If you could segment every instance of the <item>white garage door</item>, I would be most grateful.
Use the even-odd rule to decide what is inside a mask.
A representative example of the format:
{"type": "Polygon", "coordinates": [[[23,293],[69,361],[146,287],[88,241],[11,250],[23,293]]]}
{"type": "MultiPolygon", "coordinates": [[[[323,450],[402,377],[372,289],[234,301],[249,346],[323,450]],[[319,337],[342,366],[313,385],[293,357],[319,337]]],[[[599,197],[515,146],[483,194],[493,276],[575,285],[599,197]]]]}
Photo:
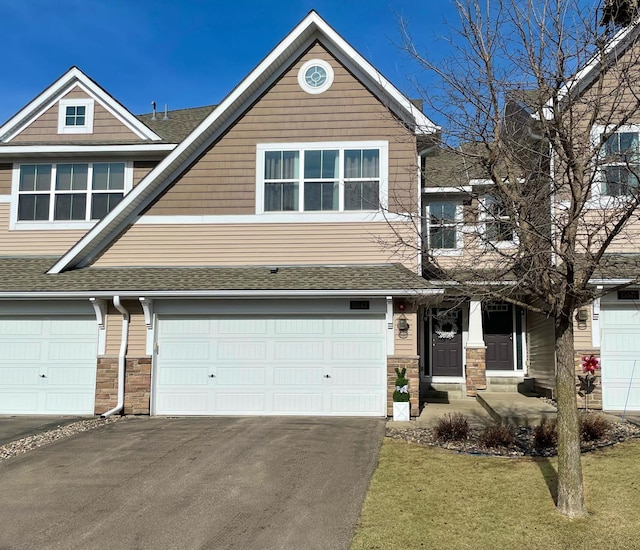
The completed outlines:
{"type": "Polygon", "coordinates": [[[0,317],[0,406],[0,414],[47,414],[82,415],[94,413],[95,388],[96,384],[97,329],[95,317],[53,317],[49,318],[23,317],[0,317]]]}
{"type": "Polygon", "coordinates": [[[601,329],[601,369],[603,400],[603,409],[608,410],[623,410],[636,411],[640,410],[640,312],[635,308],[603,307],[600,315],[601,329]]]}
{"type": "Polygon", "coordinates": [[[386,416],[386,358],[384,317],[348,317],[343,318],[294,316],[196,318],[161,318],[159,322],[158,349],[156,362],[155,414],[220,415],[339,415],[386,416]]]}

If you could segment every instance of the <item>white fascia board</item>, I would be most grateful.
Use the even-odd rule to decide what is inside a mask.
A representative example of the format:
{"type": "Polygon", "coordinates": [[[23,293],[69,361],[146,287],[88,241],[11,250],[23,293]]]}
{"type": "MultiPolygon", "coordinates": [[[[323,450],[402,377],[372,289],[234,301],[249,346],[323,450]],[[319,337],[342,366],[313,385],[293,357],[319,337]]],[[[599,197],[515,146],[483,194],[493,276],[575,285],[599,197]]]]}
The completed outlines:
{"type": "MultiPolygon", "coordinates": [[[[334,31],[318,14],[312,11],[300,24],[296,26],[232,92],[162,161],[99,223],[81,239],[50,269],[48,273],[60,273],[71,265],[85,265],[88,255],[84,254],[90,247],[94,240],[100,239],[100,243],[107,243],[119,233],[118,229],[140,204],[157,196],[160,191],[151,187],[158,180],[168,182],[178,175],[182,166],[187,165],[198,148],[212,142],[216,136],[216,132],[203,137],[204,132],[216,125],[220,126],[231,124],[234,105],[246,101],[258,92],[260,88],[282,68],[284,61],[309,44],[316,30],[324,34],[356,62],[374,79],[384,85],[386,92],[411,113],[417,125],[423,128],[422,133],[434,133],[439,129],[425,116],[402,94],[381,75],[334,31]]],[[[98,253],[93,249],[92,254],[98,253]]]]}
{"type": "Polygon", "coordinates": [[[356,296],[361,297],[402,296],[416,296],[439,295],[445,293],[442,288],[432,289],[397,289],[367,290],[286,290],[272,291],[264,290],[222,290],[212,291],[208,290],[186,291],[150,291],[146,290],[134,291],[119,291],[115,290],[102,292],[98,291],[64,292],[0,292],[0,299],[34,299],[97,298],[110,298],[115,295],[125,298],[138,298],[142,296],[146,298],[178,298],[183,297],[204,298],[208,297],[215,298],[225,297],[230,298],[249,298],[260,297],[287,298],[310,297],[335,297],[356,296]]]}
{"type": "Polygon", "coordinates": [[[462,186],[460,187],[423,187],[422,189],[423,193],[428,195],[447,194],[467,194],[472,192],[472,186],[462,186]]]}
{"type": "Polygon", "coordinates": [[[76,67],[73,67],[46,89],[0,128],[0,141],[9,141],[19,133],[35,119],[51,107],[67,90],[77,85],[89,95],[94,97],[110,113],[142,139],[148,139],[154,141],[159,141],[163,139],[141,122],[122,105],[76,67]]]}
{"type": "Polygon", "coordinates": [[[599,279],[593,278],[595,279],[589,279],[588,284],[595,286],[616,286],[634,284],[637,280],[632,278],[628,279],[599,279]]]}
{"type": "Polygon", "coordinates": [[[65,154],[86,153],[90,154],[95,153],[126,153],[149,152],[169,152],[176,148],[177,145],[172,143],[146,143],[142,144],[116,145],[93,145],[89,144],[75,145],[14,145],[0,146],[0,157],[3,155],[20,155],[25,156],[39,154],[65,154]]]}

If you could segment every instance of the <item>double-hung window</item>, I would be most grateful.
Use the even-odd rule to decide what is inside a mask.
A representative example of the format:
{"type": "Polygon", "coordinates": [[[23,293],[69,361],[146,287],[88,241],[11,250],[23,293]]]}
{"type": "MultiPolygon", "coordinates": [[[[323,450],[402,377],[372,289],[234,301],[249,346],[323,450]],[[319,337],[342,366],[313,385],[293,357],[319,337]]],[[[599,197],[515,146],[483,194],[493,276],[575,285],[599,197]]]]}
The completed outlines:
{"type": "Polygon", "coordinates": [[[344,143],[258,145],[258,212],[323,212],[378,211],[381,206],[381,193],[386,178],[387,148],[386,143],[377,142],[360,144],[344,143]]]}
{"type": "Polygon", "coordinates": [[[602,170],[603,176],[602,181],[601,194],[608,196],[621,196],[630,195],[636,192],[638,188],[638,175],[640,175],[640,134],[636,131],[619,131],[611,135],[602,146],[601,154],[602,158],[602,170]]]}
{"type": "Polygon", "coordinates": [[[460,203],[445,201],[432,201],[427,205],[428,215],[428,230],[429,248],[434,251],[451,251],[460,248],[460,227],[462,215],[462,206],[460,203]]]}
{"type": "Polygon", "coordinates": [[[19,166],[17,222],[90,221],[102,218],[117,205],[131,186],[130,172],[124,162],[102,162],[94,163],[24,164],[19,166]]]}
{"type": "Polygon", "coordinates": [[[484,198],[485,239],[489,242],[495,245],[506,245],[513,244],[514,238],[513,223],[501,198],[492,194],[487,194],[484,198]]]}

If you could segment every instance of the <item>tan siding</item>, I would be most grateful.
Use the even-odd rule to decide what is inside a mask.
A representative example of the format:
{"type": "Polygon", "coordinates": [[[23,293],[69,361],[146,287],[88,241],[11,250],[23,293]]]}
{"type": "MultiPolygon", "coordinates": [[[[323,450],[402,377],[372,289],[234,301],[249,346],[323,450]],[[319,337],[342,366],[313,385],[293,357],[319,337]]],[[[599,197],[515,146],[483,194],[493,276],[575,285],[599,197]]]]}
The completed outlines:
{"type": "Polygon", "coordinates": [[[398,321],[401,315],[396,313],[394,316],[394,356],[413,357],[418,356],[418,342],[417,338],[418,330],[418,326],[417,313],[410,313],[404,314],[409,324],[409,331],[401,336],[397,327],[398,321]]]}
{"type": "MultiPolygon", "coordinates": [[[[123,306],[130,314],[130,320],[128,338],[127,357],[142,357],[146,356],[146,326],[144,321],[144,317],[140,303],[134,300],[122,301],[123,306]]],[[[106,356],[118,356],[120,351],[122,332],[122,316],[112,304],[109,305],[106,324],[106,356]]]]}
{"type": "Polygon", "coordinates": [[[136,161],[133,165],[133,186],[135,186],[159,163],[156,161],[136,161]]]}
{"type": "MultiPolygon", "coordinates": [[[[386,222],[364,223],[247,224],[201,225],[136,225],[129,229],[94,265],[102,266],[181,265],[267,265],[275,263],[286,264],[352,264],[401,262],[413,269],[417,268],[415,258],[402,258],[383,248],[377,240],[381,238],[394,240],[394,232],[386,222]]],[[[410,228],[399,228],[408,232],[410,228]]]]}
{"type": "MultiPolygon", "coordinates": [[[[111,141],[118,142],[143,141],[128,128],[106,110],[97,100],[94,105],[93,134],[58,134],[58,119],[59,107],[58,102],[36,119],[25,129],[12,139],[12,142],[68,142],[91,141],[111,141]]],[[[85,93],[76,88],[67,94],[64,98],[84,98],[88,97],[85,93]]]]}
{"type": "Polygon", "coordinates": [[[555,386],[555,350],[554,327],[553,320],[539,314],[528,312],[527,317],[528,339],[528,375],[534,378],[537,386],[548,389],[553,389],[555,386]]]}
{"type": "Polygon", "coordinates": [[[589,314],[589,319],[585,322],[578,322],[574,317],[574,344],[576,350],[587,349],[593,349],[592,334],[592,322],[591,318],[592,314],[591,307],[587,306],[586,308],[589,314]]]}
{"type": "Polygon", "coordinates": [[[385,140],[389,142],[389,195],[392,209],[414,210],[416,205],[415,192],[417,188],[415,137],[373,96],[343,67],[317,44],[305,55],[202,157],[149,211],[149,215],[191,215],[250,214],[255,212],[256,160],[256,144],[269,142],[385,140]],[[321,58],[331,62],[335,72],[334,84],[327,92],[317,95],[306,94],[297,83],[298,68],[310,58],[321,58]]]}
{"type": "Polygon", "coordinates": [[[2,203],[0,207],[0,256],[47,255],[64,253],[84,235],[85,230],[59,230],[9,231],[10,205],[2,203]]]}
{"type": "Polygon", "coordinates": [[[10,195],[12,191],[12,164],[2,163],[0,166],[0,195],[10,195]]]}

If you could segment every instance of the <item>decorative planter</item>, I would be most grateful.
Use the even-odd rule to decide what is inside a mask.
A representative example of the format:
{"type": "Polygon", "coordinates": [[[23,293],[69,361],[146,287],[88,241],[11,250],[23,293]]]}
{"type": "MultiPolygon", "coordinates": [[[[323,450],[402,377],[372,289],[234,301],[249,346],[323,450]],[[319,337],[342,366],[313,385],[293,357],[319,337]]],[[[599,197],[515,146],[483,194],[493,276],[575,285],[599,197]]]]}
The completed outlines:
{"type": "Polygon", "coordinates": [[[393,402],[393,421],[410,421],[410,402],[393,402]]]}

